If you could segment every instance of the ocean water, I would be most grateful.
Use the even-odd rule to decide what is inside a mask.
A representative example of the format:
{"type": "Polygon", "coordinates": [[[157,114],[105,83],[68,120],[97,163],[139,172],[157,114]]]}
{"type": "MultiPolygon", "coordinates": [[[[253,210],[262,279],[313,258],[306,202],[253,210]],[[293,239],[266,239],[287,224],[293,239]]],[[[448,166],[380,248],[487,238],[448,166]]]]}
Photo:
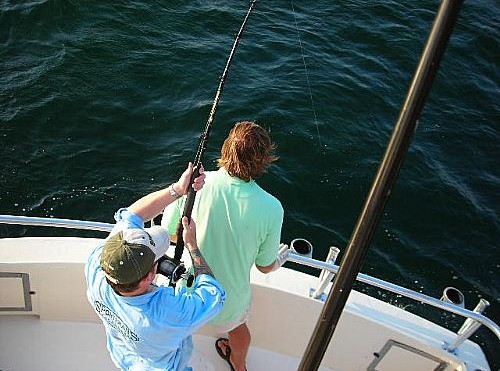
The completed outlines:
{"type": "MultiPolygon", "coordinates": [[[[114,211],[147,193],[173,183],[196,152],[234,37],[248,8],[249,1],[101,1],[51,0],[22,2],[2,0],[0,8],[0,213],[111,222],[114,211]]],[[[315,258],[324,259],[330,245],[345,250],[389,138],[439,3],[435,1],[258,1],[236,51],[217,110],[204,160],[205,169],[213,169],[223,140],[237,120],[255,120],[270,130],[280,159],[258,182],[282,201],[285,211],[282,239],[284,243],[301,236],[313,243],[315,258]]],[[[464,292],[467,309],[473,309],[481,297],[491,302],[485,314],[500,324],[499,192],[500,174],[499,2],[490,0],[465,1],[423,112],[411,145],[361,272],[440,298],[443,288],[453,285],[464,292]]],[[[373,294],[458,330],[463,320],[376,290],[373,294]]],[[[493,369],[500,369],[499,344],[488,329],[480,329],[472,339],[485,346],[493,369]]],[[[0,225],[0,237],[51,234],[49,230],[0,225]]],[[[317,272],[287,263],[295,269],[317,272]]]]}

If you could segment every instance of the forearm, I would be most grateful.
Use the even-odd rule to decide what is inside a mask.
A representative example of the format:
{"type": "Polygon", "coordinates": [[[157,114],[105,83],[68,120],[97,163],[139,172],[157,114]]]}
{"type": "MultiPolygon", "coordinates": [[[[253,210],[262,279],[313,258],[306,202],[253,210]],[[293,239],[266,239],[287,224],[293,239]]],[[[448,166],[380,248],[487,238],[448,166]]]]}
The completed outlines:
{"type": "Polygon", "coordinates": [[[198,276],[202,274],[206,274],[215,277],[211,269],[201,253],[197,246],[189,246],[189,248],[188,248],[192,261],[192,262],[194,269],[195,276],[198,276]]]}
{"type": "Polygon", "coordinates": [[[266,274],[269,273],[273,272],[279,269],[287,260],[290,252],[288,248],[288,245],[284,244],[280,244],[277,257],[276,257],[274,262],[266,266],[263,266],[256,264],[257,269],[261,272],[266,274]]]}
{"type": "MultiPolygon", "coordinates": [[[[176,200],[178,198],[171,195],[170,188],[166,188],[161,190],[151,193],[143,197],[132,204],[128,209],[141,217],[144,221],[148,221],[152,219],[161,213],[165,207],[176,200]]],[[[174,183],[174,189],[178,189],[174,183]]]]}
{"type": "Polygon", "coordinates": [[[279,269],[281,265],[279,263],[276,259],[273,263],[267,266],[260,266],[256,264],[256,267],[260,272],[265,274],[273,272],[278,269],[279,269]]]}

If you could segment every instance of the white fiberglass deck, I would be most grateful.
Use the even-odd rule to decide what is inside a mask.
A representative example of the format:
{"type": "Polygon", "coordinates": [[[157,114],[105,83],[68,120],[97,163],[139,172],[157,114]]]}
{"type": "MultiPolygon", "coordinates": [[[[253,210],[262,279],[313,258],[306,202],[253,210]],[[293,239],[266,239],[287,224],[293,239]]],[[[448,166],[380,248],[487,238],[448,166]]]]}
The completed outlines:
{"type": "MultiPolygon", "coordinates": [[[[114,370],[105,347],[104,329],[86,299],[83,267],[88,253],[99,241],[94,238],[28,238],[0,239],[0,301],[0,370],[114,370]],[[27,296],[31,303],[31,308],[23,310],[5,310],[25,301],[27,296]],[[26,293],[26,284],[12,274],[22,274],[29,279],[29,294],[26,293]]],[[[456,338],[456,334],[433,323],[396,307],[353,290],[323,360],[324,370],[350,371],[365,370],[392,371],[414,371],[489,370],[485,357],[478,345],[470,341],[463,342],[454,354],[442,350],[443,342],[451,342],[456,338]]],[[[309,297],[310,290],[318,285],[317,277],[283,268],[266,276],[255,269],[250,273],[254,298],[250,326],[252,333],[252,346],[248,359],[248,371],[273,370],[295,370],[305,349],[324,303],[309,297]]],[[[202,369],[229,370],[228,366],[216,353],[214,343],[217,335],[209,326],[205,326],[196,334],[195,343],[204,360],[202,369]]]]}
{"type": "MultiPolygon", "coordinates": [[[[113,364],[106,349],[104,329],[100,324],[83,322],[42,321],[35,317],[27,316],[0,316],[0,369],[8,371],[81,371],[105,371],[118,370],[113,364]]],[[[251,347],[248,358],[248,370],[272,370],[281,371],[297,369],[299,359],[256,347],[251,347]]],[[[202,335],[195,335],[194,340],[196,351],[194,358],[195,370],[211,371],[230,370],[226,362],[219,357],[214,348],[215,338],[202,335]]],[[[324,371],[331,370],[326,368],[320,368],[324,371]]]]}

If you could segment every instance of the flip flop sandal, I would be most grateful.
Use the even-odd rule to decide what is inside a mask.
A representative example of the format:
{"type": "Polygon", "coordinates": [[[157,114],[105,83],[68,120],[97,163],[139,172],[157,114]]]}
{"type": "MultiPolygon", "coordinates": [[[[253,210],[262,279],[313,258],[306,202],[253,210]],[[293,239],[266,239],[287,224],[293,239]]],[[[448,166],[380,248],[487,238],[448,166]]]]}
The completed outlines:
{"type": "Polygon", "coordinates": [[[217,352],[222,359],[223,359],[229,364],[231,371],[235,371],[235,370],[230,361],[231,347],[230,349],[229,345],[225,345],[226,349],[225,354],[223,351],[221,347],[220,342],[224,342],[222,341],[228,342],[228,338],[218,338],[215,343],[215,347],[217,352]]]}

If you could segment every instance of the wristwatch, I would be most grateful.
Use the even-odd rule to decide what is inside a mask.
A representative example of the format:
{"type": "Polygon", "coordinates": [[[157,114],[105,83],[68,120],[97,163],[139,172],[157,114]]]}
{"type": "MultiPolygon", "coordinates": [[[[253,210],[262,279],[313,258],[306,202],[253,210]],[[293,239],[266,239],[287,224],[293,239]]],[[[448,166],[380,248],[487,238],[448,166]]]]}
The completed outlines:
{"type": "Polygon", "coordinates": [[[181,195],[175,191],[174,186],[173,188],[173,184],[171,184],[168,189],[169,191],[170,196],[171,196],[175,199],[177,199],[181,197],[183,195],[181,195]]]}

